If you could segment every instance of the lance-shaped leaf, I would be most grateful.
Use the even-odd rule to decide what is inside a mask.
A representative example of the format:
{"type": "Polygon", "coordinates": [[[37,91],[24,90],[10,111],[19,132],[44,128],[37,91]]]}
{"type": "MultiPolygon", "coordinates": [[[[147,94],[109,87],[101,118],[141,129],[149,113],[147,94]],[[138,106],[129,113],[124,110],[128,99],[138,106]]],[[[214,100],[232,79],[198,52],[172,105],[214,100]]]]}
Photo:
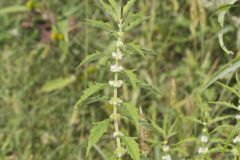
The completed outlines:
{"type": "Polygon", "coordinates": [[[136,74],[134,74],[133,70],[124,70],[125,73],[129,79],[131,84],[133,87],[134,90],[136,88],[136,84],[138,80],[136,74]]]}
{"type": "Polygon", "coordinates": [[[240,56],[231,61],[227,64],[225,65],[218,71],[207,81],[203,87],[203,91],[204,90],[207,88],[219,79],[224,77],[228,74],[237,70],[240,66],[240,56]]]}
{"type": "Polygon", "coordinates": [[[223,38],[224,33],[222,30],[218,35],[219,43],[224,52],[226,52],[228,54],[234,54],[234,52],[228,49],[227,48],[224,43],[223,38]]]}
{"type": "Polygon", "coordinates": [[[110,32],[114,32],[114,30],[113,26],[109,23],[101,21],[91,20],[87,20],[85,23],[94,27],[102,29],[110,32]]]}
{"type": "Polygon", "coordinates": [[[102,57],[106,55],[102,53],[101,53],[97,51],[98,52],[89,55],[88,54],[86,58],[85,56],[85,59],[78,65],[76,69],[77,69],[83,65],[96,60],[101,58],[102,57]]]}
{"type": "Polygon", "coordinates": [[[163,128],[159,127],[157,123],[152,120],[150,120],[153,128],[154,129],[165,139],[167,137],[167,133],[165,132],[163,128]]]}
{"type": "MultiPolygon", "coordinates": [[[[214,12],[218,14],[218,21],[223,30],[224,26],[225,15],[226,13],[233,5],[237,0],[231,0],[229,1],[224,5],[219,7],[219,8],[214,12]]],[[[225,32],[221,31],[218,36],[219,42],[219,43],[221,47],[224,51],[225,52],[228,54],[234,54],[231,50],[227,49],[227,48],[224,43],[223,38],[224,33],[225,32]]]]}
{"type": "Polygon", "coordinates": [[[108,0],[108,1],[111,5],[115,12],[118,12],[120,8],[120,4],[119,6],[115,0],[108,0]]]}
{"type": "Polygon", "coordinates": [[[218,82],[216,83],[220,85],[230,92],[234,94],[238,97],[240,98],[240,92],[239,94],[238,90],[234,89],[234,88],[220,82],[218,82]]]}
{"type": "Polygon", "coordinates": [[[22,12],[26,12],[30,10],[25,6],[23,5],[19,5],[17,6],[13,6],[2,8],[0,10],[0,15],[8,14],[13,13],[22,12]]]}
{"type": "Polygon", "coordinates": [[[140,150],[138,145],[133,137],[122,137],[123,141],[125,144],[126,145],[128,154],[130,155],[133,160],[140,160],[140,150]]]}
{"type": "Polygon", "coordinates": [[[84,90],[82,95],[75,105],[74,107],[76,108],[77,107],[84,101],[92,95],[105,87],[107,84],[103,83],[96,83],[91,85],[90,84],[89,88],[88,88],[84,90]]]}
{"type": "Polygon", "coordinates": [[[127,4],[124,6],[123,11],[123,17],[124,17],[128,14],[130,10],[133,6],[136,0],[128,0],[127,4]]]}
{"type": "Polygon", "coordinates": [[[132,14],[131,18],[130,16],[128,21],[129,22],[125,23],[123,30],[125,31],[129,31],[140,24],[144,21],[148,19],[149,18],[151,17],[145,17],[140,14],[132,14]]]}
{"type": "Polygon", "coordinates": [[[52,91],[61,89],[67,86],[76,80],[76,77],[73,75],[70,76],[66,78],[58,78],[47,82],[42,86],[41,91],[42,92],[50,92],[52,91]]]}
{"type": "Polygon", "coordinates": [[[237,133],[239,133],[240,129],[240,123],[238,123],[234,128],[234,130],[233,128],[230,134],[228,134],[227,140],[225,142],[224,146],[222,150],[222,153],[224,153],[227,148],[232,141],[232,140],[237,133]]]}
{"type": "Polygon", "coordinates": [[[233,109],[237,109],[235,110],[239,109],[233,104],[228,102],[222,101],[218,101],[214,102],[210,102],[208,103],[213,104],[227,107],[233,109]]]}
{"type": "Polygon", "coordinates": [[[132,119],[134,123],[138,133],[139,130],[139,121],[140,117],[138,111],[138,110],[133,104],[129,103],[125,103],[122,105],[124,105],[129,115],[132,119]]]}
{"type": "Polygon", "coordinates": [[[111,15],[113,19],[117,22],[119,19],[119,15],[118,15],[116,10],[115,12],[115,10],[111,5],[113,4],[113,2],[109,3],[112,4],[110,5],[106,3],[102,0],[99,0],[99,2],[101,5],[102,9],[111,15]]]}
{"type": "Polygon", "coordinates": [[[224,21],[226,12],[232,7],[235,2],[237,2],[237,0],[231,0],[227,2],[225,2],[227,3],[221,6],[217,9],[216,9],[215,13],[219,14],[218,15],[218,21],[221,27],[223,28],[224,26],[224,21]]]}
{"type": "Polygon", "coordinates": [[[210,125],[214,123],[216,123],[223,120],[230,118],[232,118],[232,116],[230,115],[226,116],[223,116],[215,118],[209,121],[208,124],[210,125]]]}
{"type": "Polygon", "coordinates": [[[151,85],[146,83],[143,81],[138,81],[137,86],[150,92],[148,93],[152,93],[151,92],[155,94],[161,94],[161,91],[155,87],[151,85]]]}
{"type": "Polygon", "coordinates": [[[87,156],[89,152],[93,145],[95,145],[107,130],[109,125],[110,120],[108,119],[101,121],[96,123],[92,129],[91,129],[89,138],[88,139],[87,154],[87,156]]]}
{"type": "Polygon", "coordinates": [[[141,46],[135,43],[136,42],[132,42],[127,44],[127,48],[131,50],[131,51],[140,55],[145,58],[144,51],[141,46]]]}

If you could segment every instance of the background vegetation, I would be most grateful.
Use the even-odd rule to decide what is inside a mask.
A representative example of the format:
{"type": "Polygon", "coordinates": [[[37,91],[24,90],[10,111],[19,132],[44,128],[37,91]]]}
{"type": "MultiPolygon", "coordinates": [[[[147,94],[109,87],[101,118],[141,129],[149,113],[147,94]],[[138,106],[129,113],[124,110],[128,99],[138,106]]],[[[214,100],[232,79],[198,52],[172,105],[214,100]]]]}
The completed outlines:
{"type": "MultiPolygon", "coordinates": [[[[95,62],[76,69],[85,56],[96,52],[96,50],[107,52],[113,47],[112,37],[104,31],[83,24],[86,19],[107,20],[111,17],[101,10],[97,0],[59,0],[43,1],[1,0],[0,5],[0,125],[0,159],[7,160],[85,160],[86,141],[93,123],[103,119],[111,113],[111,107],[106,103],[94,103],[81,105],[76,111],[73,107],[84,89],[91,83],[108,81],[108,68],[101,68],[102,61],[95,62]],[[15,7],[9,9],[10,5],[15,7]]],[[[239,8],[231,8],[226,17],[224,42],[226,46],[234,51],[235,55],[228,55],[222,51],[218,42],[219,25],[213,11],[221,4],[220,0],[213,1],[197,0],[143,0],[136,3],[133,10],[149,17],[133,31],[127,35],[127,39],[135,39],[147,52],[145,58],[137,55],[125,61],[129,68],[135,68],[139,80],[145,81],[153,87],[156,91],[151,91],[138,87],[133,93],[131,88],[123,87],[123,95],[126,100],[132,99],[136,106],[141,107],[145,115],[147,134],[146,146],[140,146],[152,160],[161,160],[163,143],[167,140],[173,159],[199,159],[198,148],[200,146],[198,138],[201,134],[205,124],[201,122],[208,122],[207,126],[210,137],[209,149],[213,148],[210,152],[209,158],[218,160],[227,159],[233,159],[230,147],[223,155],[221,151],[236,123],[234,119],[235,110],[227,109],[223,103],[209,103],[217,101],[226,102],[238,106],[239,88],[235,74],[231,74],[221,79],[221,83],[216,84],[202,92],[203,83],[221,66],[239,55],[240,43],[240,27],[239,8]],[[164,135],[165,131],[171,131],[170,135],[164,135]],[[233,88],[227,88],[224,84],[233,88]],[[237,92],[231,92],[235,88],[237,92]]],[[[101,159],[107,160],[110,154],[112,154],[114,145],[107,134],[93,149],[88,158],[96,160],[101,159]]],[[[129,135],[135,135],[132,124],[126,121],[121,124],[129,135]]]]}

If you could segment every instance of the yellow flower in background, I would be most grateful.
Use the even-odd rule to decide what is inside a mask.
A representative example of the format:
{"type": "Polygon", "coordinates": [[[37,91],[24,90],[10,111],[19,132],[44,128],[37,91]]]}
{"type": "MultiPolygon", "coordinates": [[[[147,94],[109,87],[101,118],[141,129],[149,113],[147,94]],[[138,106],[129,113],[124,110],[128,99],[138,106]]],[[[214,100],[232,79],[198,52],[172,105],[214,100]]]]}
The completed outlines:
{"type": "Polygon", "coordinates": [[[28,0],[26,3],[27,8],[30,8],[28,9],[32,10],[37,7],[36,6],[36,5],[32,0],[28,0]]]}
{"type": "Polygon", "coordinates": [[[51,35],[51,39],[54,41],[60,41],[64,40],[64,35],[60,33],[54,32],[52,32],[51,35]]]}

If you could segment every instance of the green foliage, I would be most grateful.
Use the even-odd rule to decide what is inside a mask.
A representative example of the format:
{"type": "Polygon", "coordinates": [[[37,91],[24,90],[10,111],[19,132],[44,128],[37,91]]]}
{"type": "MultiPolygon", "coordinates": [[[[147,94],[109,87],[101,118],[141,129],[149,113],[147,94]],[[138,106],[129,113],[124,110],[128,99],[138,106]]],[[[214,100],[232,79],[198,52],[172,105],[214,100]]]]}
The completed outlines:
{"type": "Polygon", "coordinates": [[[47,82],[42,86],[41,91],[44,92],[50,92],[52,91],[61,89],[67,86],[76,80],[76,78],[73,74],[72,76],[70,76],[66,78],[58,78],[47,82]]]}
{"type": "MultiPolygon", "coordinates": [[[[227,4],[223,4],[225,5],[219,7],[219,8],[214,12],[218,14],[218,21],[220,25],[222,28],[223,30],[224,26],[224,22],[226,13],[233,5],[237,0],[231,0],[227,1],[227,4]]],[[[219,42],[222,49],[228,54],[234,54],[233,52],[227,49],[224,43],[223,38],[223,33],[224,35],[223,31],[221,31],[218,36],[219,38],[219,42]]]]}
{"type": "Polygon", "coordinates": [[[130,10],[133,6],[136,0],[128,0],[127,4],[124,6],[123,11],[123,17],[127,16],[130,10]]]}
{"type": "Polygon", "coordinates": [[[91,26],[99,28],[105,30],[109,32],[114,32],[114,29],[112,25],[106,22],[100,21],[101,20],[96,21],[92,20],[88,20],[85,22],[87,25],[91,25],[91,26]]]}
{"type": "Polygon", "coordinates": [[[141,46],[140,46],[134,42],[129,43],[127,45],[128,49],[134,53],[136,53],[140,55],[145,58],[144,52],[141,46]]]}
{"type": "Polygon", "coordinates": [[[89,138],[88,139],[87,154],[87,156],[89,152],[93,145],[96,144],[103,135],[107,130],[109,125],[110,120],[108,119],[98,122],[96,122],[96,123],[92,129],[91,129],[89,138]]]}
{"type": "MultiPolygon", "coordinates": [[[[110,59],[106,60],[116,48],[116,41],[113,42],[107,32],[111,34],[115,41],[119,35],[117,30],[121,8],[120,1],[113,0],[95,1],[86,0],[56,1],[34,1],[38,3],[32,9],[21,6],[22,2],[14,0],[0,0],[0,9],[0,46],[1,50],[0,59],[0,124],[1,128],[0,139],[0,160],[17,159],[21,160],[32,159],[64,160],[77,159],[100,160],[118,160],[113,153],[117,145],[113,141],[113,122],[109,122],[110,133],[104,132],[100,140],[92,146],[86,159],[87,139],[92,122],[105,118],[112,113],[113,107],[107,103],[111,98],[113,91],[107,84],[101,89],[89,95],[78,105],[84,107],[76,111],[72,107],[80,95],[84,95],[83,91],[90,82],[107,82],[114,79],[109,72],[110,59]],[[51,31],[63,34],[65,38],[60,41],[52,41],[51,36],[51,31]],[[76,77],[75,81],[66,83],[71,74],[76,77]],[[76,69],[82,56],[80,67],[86,65],[87,67],[76,69]],[[97,8],[98,3],[102,7],[103,11],[97,8]],[[95,50],[99,50],[103,54],[96,54],[95,50]],[[90,22],[85,19],[97,20],[90,22]],[[115,17],[112,22],[110,17],[115,17]],[[42,41],[44,37],[48,41],[42,41]],[[46,87],[46,91],[41,90],[46,87]]],[[[203,159],[216,159],[231,160],[235,158],[232,153],[232,148],[237,147],[233,140],[239,133],[239,127],[234,116],[239,115],[238,105],[239,85],[239,79],[235,80],[233,74],[239,75],[238,61],[234,65],[230,63],[229,77],[226,72],[216,79],[221,81],[204,92],[200,90],[205,80],[210,80],[210,74],[222,66],[225,61],[234,57],[220,54],[222,50],[216,40],[219,30],[217,18],[210,20],[209,16],[215,7],[221,5],[218,0],[205,3],[201,1],[179,1],[175,0],[167,1],[151,0],[153,1],[136,1],[123,20],[124,46],[122,51],[123,57],[121,65],[130,72],[119,73],[119,78],[125,78],[123,87],[118,93],[119,99],[133,101],[135,106],[144,108],[139,123],[139,133],[135,140],[139,145],[140,152],[144,155],[145,149],[147,158],[143,156],[140,160],[162,160],[163,147],[166,143],[170,148],[169,154],[173,160],[184,159],[198,160],[202,158],[197,152],[201,144],[200,137],[205,123],[207,122],[209,137],[209,153],[203,159]],[[152,49],[157,53],[153,58],[152,49]],[[136,83],[136,89],[130,87],[136,83]],[[195,30],[195,34],[189,31],[195,30]],[[164,140],[169,138],[168,143],[164,140]],[[129,29],[130,33],[126,33],[129,29]]],[[[226,10],[225,19],[229,24],[223,29],[224,37],[224,43],[232,48],[225,47],[235,52],[237,57],[239,48],[234,44],[240,40],[234,35],[238,34],[239,1],[232,5],[224,5],[216,14],[226,10]]],[[[123,105],[118,105],[118,112],[122,114],[119,128],[125,136],[136,136],[135,122],[133,118],[123,105]]],[[[126,147],[123,139],[121,139],[122,148],[126,147]]],[[[122,159],[131,159],[128,155],[122,159]]],[[[124,4],[131,3],[125,0],[124,4]]],[[[136,107],[133,112],[137,113],[136,107]]]]}
{"type": "Polygon", "coordinates": [[[75,107],[77,107],[88,98],[92,95],[105,87],[106,87],[106,84],[102,83],[94,83],[96,84],[92,84],[89,86],[90,87],[84,90],[82,95],[79,99],[75,105],[75,107]]]}
{"type": "Polygon", "coordinates": [[[124,70],[125,73],[129,79],[131,84],[134,89],[136,89],[136,85],[137,81],[138,81],[137,76],[138,75],[134,74],[133,70],[124,70]]]}
{"type": "Polygon", "coordinates": [[[130,155],[133,160],[140,160],[140,151],[139,147],[137,143],[133,137],[124,137],[126,136],[122,137],[123,140],[127,148],[127,151],[129,155],[130,155]]]}
{"type": "Polygon", "coordinates": [[[115,10],[113,10],[117,7],[112,8],[111,6],[112,5],[114,5],[115,7],[115,4],[111,2],[111,3],[112,4],[110,5],[106,3],[102,0],[99,0],[99,4],[100,3],[103,10],[110,14],[115,21],[116,23],[120,18],[118,12],[115,10]]]}
{"type": "Polygon", "coordinates": [[[90,62],[97,60],[102,57],[106,56],[106,55],[100,52],[96,51],[97,52],[89,55],[86,56],[88,57],[84,57],[86,58],[77,66],[77,69],[83,65],[88,64],[90,62]]]}
{"type": "Polygon", "coordinates": [[[124,104],[126,111],[127,109],[128,114],[132,119],[134,123],[137,130],[138,132],[139,130],[139,120],[140,118],[138,110],[133,104],[129,103],[124,103],[123,106],[124,104]]]}
{"type": "Polygon", "coordinates": [[[131,30],[143,22],[147,19],[149,19],[140,14],[130,14],[127,20],[125,21],[123,29],[125,31],[129,31],[131,30]]]}
{"type": "Polygon", "coordinates": [[[239,57],[235,58],[235,59],[231,61],[227,64],[220,68],[220,70],[218,71],[212,76],[211,77],[208,81],[204,84],[203,89],[206,89],[207,88],[219,79],[224,77],[228,74],[237,70],[240,66],[240,57],[239,57]]]}
{"type": "Polygon", "coordinates": [[[3,8],[0,8],[0,16],[3,15],[13,13],[23,12],[27,12],[29,10],[26,6],[22,6],[19,5],[15,6],[11,6],[3,8]]]}

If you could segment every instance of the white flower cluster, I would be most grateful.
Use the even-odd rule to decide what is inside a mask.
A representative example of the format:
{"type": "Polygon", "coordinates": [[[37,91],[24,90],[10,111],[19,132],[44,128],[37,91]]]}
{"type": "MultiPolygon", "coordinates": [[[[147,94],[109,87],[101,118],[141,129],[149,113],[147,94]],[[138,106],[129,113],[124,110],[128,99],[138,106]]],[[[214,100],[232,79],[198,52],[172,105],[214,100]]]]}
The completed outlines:
{"type": "Polygon", "coordinates": [[[113,81],[115,80],[110,80],[109,83],[109,85],[117,88],[121,87],[123,83],[123,81],[121,80],[113,81]]]}
{"type": "Polygon", "coordinates": [[[199,147],[198,150],[199,155],[200,154],[204,154],[208,152],[208,147],[199,147]]]}
{"type": "Polygon", "coordinates": [[[117,60],[121,60],[123,56],[121,51],[117,52],[112,52],[112,58],[116,59],[117,60]]]}
{"type": "Polygon", "coordinates": [[[200,141],[204,143],[207,143],[208,141],[208,136],[204,135],[201,135],[200,137],[200,141]]]}
{"type": "Polygon", "coordinates": [[[108,102],[112,105],[116,105],[114,106],[119,105],[123,102],[122,101],[120,98],[114,98],[114,97],[108,102]]]}
{"type": "Polygon", "coordinates": [[[162,158],[162,160],[172,160],[170,155],[168,153],[167,155],[163,155],[162,158]]]}
{"type": "Polygon", "coordinates": [[[233,139],[233,143],[235,143],[235,144],[240,142],[240,136],[239,135],[237,136],[233,139]]]}
{"type": "Polygon", "coordinates": [[[240,120],[240,115],[235,115],[235,119],[237,120],[240,120]]]}
{"type": "Polygon", "coordinates": [[[126,152],[126,149],[122,148],[123,147],[118,147],[115,152],[115,153],[118,158],[122,158],[126,152]]]}
{"type": "Polygon", "coordinates": [[[123,67],[115,64],[116,65],[111,65],[110,68],[111,72],[121,72],[123,69],[123,67]]]}

